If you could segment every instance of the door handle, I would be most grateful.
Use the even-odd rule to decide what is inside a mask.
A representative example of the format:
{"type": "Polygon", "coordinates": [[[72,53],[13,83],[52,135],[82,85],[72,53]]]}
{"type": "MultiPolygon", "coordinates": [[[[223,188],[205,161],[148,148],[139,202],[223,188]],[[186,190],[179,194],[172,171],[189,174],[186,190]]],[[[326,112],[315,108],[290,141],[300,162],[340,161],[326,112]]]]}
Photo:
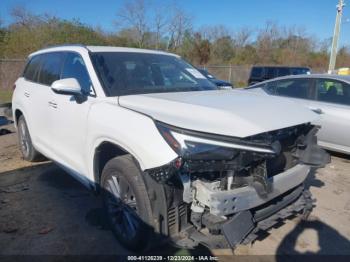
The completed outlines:
{"type": "Polygon", "coordinates": [[[312,111],[318,114],[323,114],[324,113],[322,109],[318,108],[310,108],[312,111]]]}
{"type": "Polygon", "coordinates": [[[54,101],[49,101],[48,103],[50,107],[55,108],[57,108],[57,103],[53,102],[54,101]]]}
{"type": "Polygon", "coordinates": [[[28,98],[30,97],[30,93],[26,92],[24,92],[24,96],[28,98]]]}

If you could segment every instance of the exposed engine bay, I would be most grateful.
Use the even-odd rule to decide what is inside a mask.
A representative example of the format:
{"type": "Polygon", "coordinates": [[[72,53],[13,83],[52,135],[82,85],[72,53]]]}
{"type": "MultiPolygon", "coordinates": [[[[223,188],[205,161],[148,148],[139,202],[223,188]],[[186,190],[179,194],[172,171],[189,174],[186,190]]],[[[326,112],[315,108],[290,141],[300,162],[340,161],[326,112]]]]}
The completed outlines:
{"type": "Polygon", "coordinates": [[[292,213],[297,210],[306,213],[312,208],[311,197],[306,197],[303,184],[312,167],[321,167],[330,162],[330,156],[317,145],[316,134],[319,128],[309,124],[305,124],[265,133],[242,139],[205,134],[176,128],[162,123],[156,123],[160,132],[179,157],[167,165],[146,171],[146,183],[154,198],[154,211],[157,221],[162,221],[158,230],[180,241],[198,243],[227,245],[233,247],[246,239],[249,234],[257,228],[258,222],[269,218],[282,210],[299,203],[292,213]],[[215,237],[219,238],[214,242],[215,237]]]}

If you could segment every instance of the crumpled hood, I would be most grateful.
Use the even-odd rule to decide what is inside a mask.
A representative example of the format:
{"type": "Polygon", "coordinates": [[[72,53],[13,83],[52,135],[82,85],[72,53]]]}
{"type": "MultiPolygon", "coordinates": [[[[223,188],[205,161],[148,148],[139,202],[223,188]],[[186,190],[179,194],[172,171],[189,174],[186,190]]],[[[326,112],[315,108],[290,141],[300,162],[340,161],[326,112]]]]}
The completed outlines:
{"type": "Polygon", "coordinates": [[[191,130],[243,138],[257,134],[314,121],[318,116],[309,110],[304,108],[293,102],[282,99],[277,97],[255,94],[238,90],[220,90],[218,91],[184,92],[172,93],[161,93],[123,96],[119,97],[119,105],[147,115],[154,119],[171,125],[191,130]]]}

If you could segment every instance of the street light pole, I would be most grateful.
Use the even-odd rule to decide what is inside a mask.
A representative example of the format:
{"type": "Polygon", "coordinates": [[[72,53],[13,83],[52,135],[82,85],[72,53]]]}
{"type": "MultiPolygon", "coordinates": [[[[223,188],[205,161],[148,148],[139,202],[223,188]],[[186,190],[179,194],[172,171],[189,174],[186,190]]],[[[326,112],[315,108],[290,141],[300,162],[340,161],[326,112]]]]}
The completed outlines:
{"type": "Polygon", "coordinates": [[[332,73],[333,72],[335,68],[336,60],[338,45],[339,36],[340,34],[341,20],[344,6],[345,6],[344,0],[339,0],[339,4],[337,6],[337,12],[336,21],[335,25],[331,52],[329,66],[328,73],[332,73]]]}

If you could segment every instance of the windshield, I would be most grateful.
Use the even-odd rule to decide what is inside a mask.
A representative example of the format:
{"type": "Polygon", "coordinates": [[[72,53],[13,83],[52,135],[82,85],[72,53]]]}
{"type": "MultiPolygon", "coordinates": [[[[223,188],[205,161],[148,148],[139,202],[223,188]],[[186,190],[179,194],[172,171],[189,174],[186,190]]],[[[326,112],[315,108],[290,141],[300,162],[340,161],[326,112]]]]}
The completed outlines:
{"type": "Polygon", "coordinates": [[[138,94],[169,92],[201,91],[206,90],[217,90],[217,87],[208,80],[195,68],[181,59],[177,57],[169,55],[125,52],[96,52],[91,55],[94,66],[107,96],[116,96],[138,94]]]}
{"type": "Polygon", "coordinates": [[[215,79],[215,77],[213,75],[209,74],[209,72],[204,69],[198,69],[198,71],[199,71],[205,76],[209,79],[215,79]]]}

